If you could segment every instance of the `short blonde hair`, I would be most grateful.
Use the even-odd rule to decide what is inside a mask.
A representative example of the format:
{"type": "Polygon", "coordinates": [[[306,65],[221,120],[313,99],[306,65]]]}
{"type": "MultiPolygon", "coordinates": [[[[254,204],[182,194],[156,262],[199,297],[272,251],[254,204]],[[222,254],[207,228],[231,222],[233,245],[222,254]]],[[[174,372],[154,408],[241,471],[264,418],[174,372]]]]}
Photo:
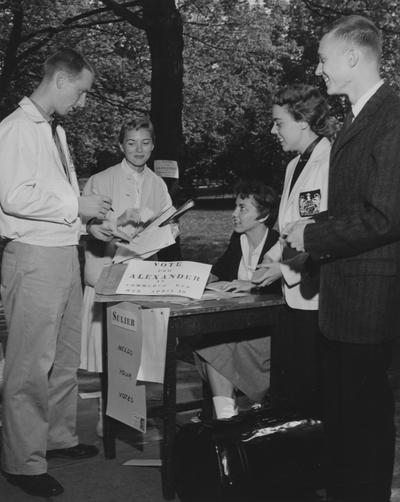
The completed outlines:
{"type": "Polygon", "coordinates": [[[338,19],[327,28],[325,34],[330,34],[345,41],[349,41],[360,47],[366,48],[376,59],[379,65],[381,60],[382,52],[382,36],[380,31],[374,23],[368,18],[358,15],[349,15],[338,19]]]}
{"type": "Polygon", "coordinates": [[[131,118],[124,122],[120,130],[119,135],[119,143],[122,145],[124,141],[125,137],[127,131],[144,129],[149,131],[153,143],[155,143],[155,136],[154,127],[152,123],[148,117],[142,117],[138,118],[131,118]]]}

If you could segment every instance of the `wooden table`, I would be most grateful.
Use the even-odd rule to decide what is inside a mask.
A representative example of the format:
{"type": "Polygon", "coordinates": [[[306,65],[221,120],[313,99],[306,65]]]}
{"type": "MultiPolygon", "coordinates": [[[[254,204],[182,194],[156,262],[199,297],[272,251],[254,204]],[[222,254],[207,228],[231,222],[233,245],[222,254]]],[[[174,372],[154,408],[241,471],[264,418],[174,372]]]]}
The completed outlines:
{"type": "MultiPolygon", "coordinates": [[[[279,330],[282,307],[282,298],[274,295],[261,295],[249,294],[249,295],[227,299],[200,301],[193,301],[184,305],[162,302],[138,300],[134,297],[121,296],[118,301],[131,301],[145,308],[170,307],[170,315],[168,329],[162,410],[163,424],[163,437],[161,453],[162,461],[162,488],[164,498],[168,500],[173,499],[175,495],[173,460],[173,454],[176,429],[176,414],[177,410],[176,395],[176,340],[188,340],[196,336],[211,337],[213,333],[239,333],[246,334],[245,338],[252,338],[251,331],[257,328],[266,328],[264,333],[272,336],[279,330]]],[[[104,451],[106,458],[115,458],[116,453],[115,444],[115,429],[112,418],[104,416],[104,451]]],[[[106,403],[107,391],[107,354],[106,337],[107,323],[103,322],[104,338],[103,393],[106,403]]],[[[96,296],[96,300],[104,303],[104,313],[110,303],[116,304],[116,298],[96,296]]],[[[273,393],[275,374],[275,363],[272,356],[271,361],[271,388],[273,393]]]]}

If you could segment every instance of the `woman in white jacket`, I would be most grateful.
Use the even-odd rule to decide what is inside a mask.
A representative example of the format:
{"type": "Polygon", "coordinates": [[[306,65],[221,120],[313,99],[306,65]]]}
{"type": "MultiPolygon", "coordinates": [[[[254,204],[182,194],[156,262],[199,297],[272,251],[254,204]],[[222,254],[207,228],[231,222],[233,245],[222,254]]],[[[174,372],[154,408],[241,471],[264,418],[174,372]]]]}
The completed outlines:
{"type": "MultiPolygon", "coordinates": [[[[328,104],[318,90],[312,86],[301,84],[295,84],[279,91],[274,98],[272,111],[273,119],[272,134],[276,135],[284,151],[295,151],[298,155],[290,161],[287,167],[278,216],[277,226],[280,233],[289,223],[305,218],[312,218],[327,210],[328,179],[329,159],[331,145],[330,140],[336,131],[335,120],[330,117],[328,104]]],[[[295,252],[285,244],[284,237],[267,253],[253,282],[265,286],[281,278],[286,306],[285,323],[282,335],[277,341],[281,374],[285,373],[284,384],[277,390],[285,399],[284,404],[298,413],[319,414],[318,371],[318,355],[317,351],[318,329],[318,275],[309,269],[308,255],[295,252]]]]}
{"type": "MultiPolygon", "coordinates": [[[[119,145],[124,157],[121,162],[90,177],[83,190],[84,195],[100,193],[109,195],[113,202],[113,211],[109,213],[104,222],[95,221],[92,225],[93,235],[97,236],[95,232],[109,232],[108,241],[91,239],[87,241],[85,252],[84,280],[85,284],[82,312],[82,329],[81,362],[80,368],[88,371],[101,373],[103,369],[102,360],[102,305],[94,302],[95,292],[94,287],[100,276],[103,267],[111,265],[114,254],[117,248],[116,243],[118,239],[113,239],[113,228],[121,230],[130,237],[149,220],[153,219],[173,204],[166,185],[162,179],[146,166],[154,146],[154,129],[150,120],[146,117],[128,119],[122,126],[119,135],[119,145]],[[98,226],[96,231],[93,226],[98,226]]],[[[99,422],[97,428],[98,435],[102,437],[102,416],[99,408],[99,422]]]]}

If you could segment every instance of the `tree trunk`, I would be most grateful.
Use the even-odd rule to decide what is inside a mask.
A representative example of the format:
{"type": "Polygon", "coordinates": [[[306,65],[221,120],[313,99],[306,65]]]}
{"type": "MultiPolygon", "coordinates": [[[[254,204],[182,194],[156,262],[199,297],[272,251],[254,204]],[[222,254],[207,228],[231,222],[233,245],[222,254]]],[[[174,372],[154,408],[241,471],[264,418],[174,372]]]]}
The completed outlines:
{"type": "MultiPolygon", "coordinates": [[[[151,119],[154,125],[156,134],[156,144],[154,156],[155,161],[179,161],[182,148],[183,64],[183,36],[182,21],[174,0],[144,0],[143,5],[143,19],[149,45],[152,66],[151,89],[151,119]]],[[[181,260],[179,237],[176,244],[158,252],[160,260],[181,260]]],[[[175,205],[181,204],[178,190],[179,186],[179,177],[163,176],[175,205]]]]}
{"type": "MultiPolygon", "coordinates": [[[[178,161],[182,150],[182,112],[183,98],[182,94],[183,84],[183,39],[181,18],[173,0],[144,0],[143,5],[143,19],[149,45],[152,66],[151,89],[151,117],[156,133],[156,144],[154,156],[155,160],[178,161]]],[[[170,177],[165,178],[173,197],[175,194],[178,180],[170,177]]]]}
{"type": "Polygon", "coordinates": [[[12,26],[6,50],[2,70],[0,76],[0,120],[10,112],[10,102],[9,98],[10,84],[16,67],[17,53],[21,39],[22,29],[24,14],[22,6],[19,1],[12,2],[12,9],[13,13],[12,26]]]}

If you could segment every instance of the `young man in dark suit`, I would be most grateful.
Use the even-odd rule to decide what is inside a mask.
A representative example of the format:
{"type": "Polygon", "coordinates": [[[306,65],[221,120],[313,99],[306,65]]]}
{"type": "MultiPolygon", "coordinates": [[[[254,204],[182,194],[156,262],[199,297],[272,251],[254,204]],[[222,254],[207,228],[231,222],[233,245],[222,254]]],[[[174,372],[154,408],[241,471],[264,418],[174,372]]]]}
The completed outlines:
{"type": "Polygon", "coordinates": [[[379,31],[371,21],[361,16],[347,16],[335,22],[321,39],[319,50],[319,63],[315,73],[324,79],[328,94],[339,94],[348,96],[352,109],[332,148],[330,160],[328,211],[324,218],[315,218],[293,224],[284,230],[288,244],[299,250],[308,252],[312,258],[322,262],[321,275],[319,324],[322,332],[321,351],[324,375],[325,421],[331,466],[333,501],[389,502],[393,467],[395,433],[393,421],[394,407],[387,372],[391,359],[393,340],[400,327],[400,99],[380,77],[381,38],[379,31]]]}

